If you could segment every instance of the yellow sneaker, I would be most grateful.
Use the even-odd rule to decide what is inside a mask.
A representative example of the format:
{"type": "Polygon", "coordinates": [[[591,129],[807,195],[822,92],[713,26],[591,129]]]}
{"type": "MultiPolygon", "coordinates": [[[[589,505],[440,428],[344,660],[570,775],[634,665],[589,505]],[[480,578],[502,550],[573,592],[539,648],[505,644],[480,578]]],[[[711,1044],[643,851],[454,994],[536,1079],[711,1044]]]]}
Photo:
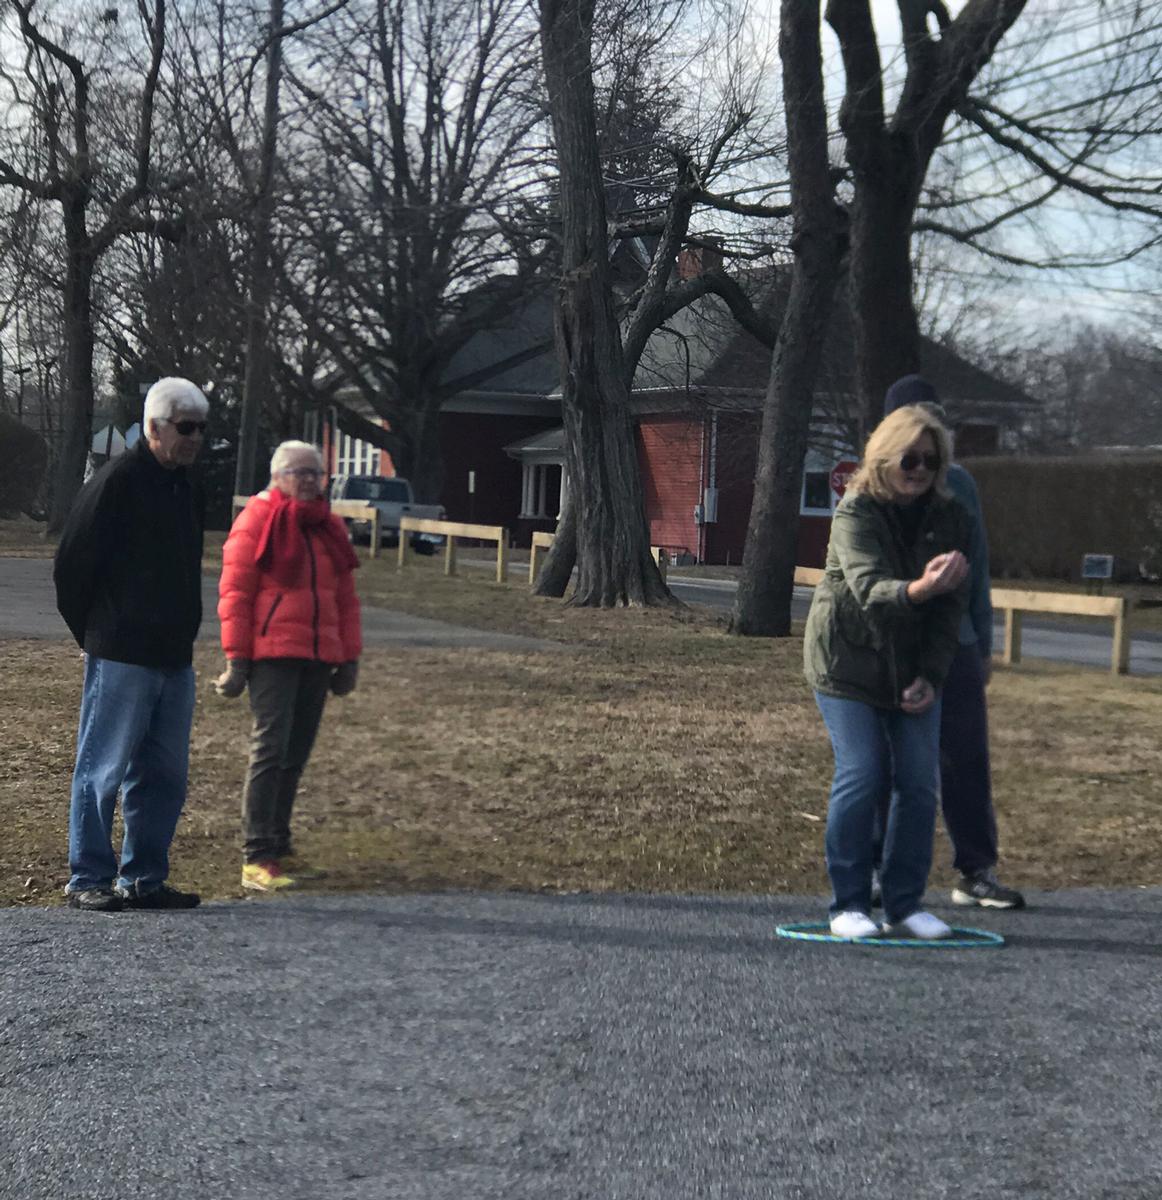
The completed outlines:
{"type": "Polygon", "coordinates": [[[279,862],[274,859],[244,864],[242,869],[241,886],[246,889],[264,892],[272,892],[294,888],[298,882],[296,878],[283,870],[279,862]]]}
{"type": "Polygon", "coordinates": [[[293,853],[279,857],[278,864],[282,870],[300,881],[312,881],[326,878],[327,872],[293,853]]]}

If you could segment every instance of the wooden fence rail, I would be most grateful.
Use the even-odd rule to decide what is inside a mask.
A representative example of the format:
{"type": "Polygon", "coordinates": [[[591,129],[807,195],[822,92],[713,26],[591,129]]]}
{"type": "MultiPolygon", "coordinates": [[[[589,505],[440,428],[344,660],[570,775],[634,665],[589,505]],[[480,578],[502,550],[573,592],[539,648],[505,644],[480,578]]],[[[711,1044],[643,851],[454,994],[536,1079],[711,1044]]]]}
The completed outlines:
{"type": "Polygon", "coordinates": [[[497,543],[496,582],[507,581],[509,532],[505,527],[479,525],[405,516],[401,518],[398,554],[398,565],[401,570],[405,563],[407,540],[404,533],[415,532],[445,535],[444,574],[450,576],[456,573],[456,538],[464,538],[497,543]]]}
{"type": "MultiPolygon", "coordinates": [[[[541,531],[533,532],[530,552],[528,582],[530,587],[534,585],[540,567],[539,560],[539,552],[552,546],[556,535],[552,533],[541,531]]],[[[651,555],[655,561],[663,582],[667,580],[667,556],[663,547],[651,546],[651,555]]]]}
{"type": "Polygon", "coordinates": [[[1126,597],[1104,597],[1071,593],[1040,592],[1003,588],[992,588],[991,593],[993,608],[1005,612],[1005,635],[1002,661],[1008,664],[1019,662],[1021,657],[1022,619],[1025,612],[1071,615],[1113,619],[1112,674],[1124,674],[1129,672],[1130,642],[1129,603],[1126,597]]]}

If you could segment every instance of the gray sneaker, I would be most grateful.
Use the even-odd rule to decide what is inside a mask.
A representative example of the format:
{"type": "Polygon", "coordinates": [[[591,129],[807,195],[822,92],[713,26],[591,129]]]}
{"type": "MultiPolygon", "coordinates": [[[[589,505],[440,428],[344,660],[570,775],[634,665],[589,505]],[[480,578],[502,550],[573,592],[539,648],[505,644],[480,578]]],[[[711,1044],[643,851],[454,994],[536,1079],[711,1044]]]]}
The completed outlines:
{"type": "Polygon", "coordinates": [[[992,870],[983,870],[970,875],[962,875],[958,885],[953,888],[951,894],[951,901],[958,906],[976,906],[998,909],[1020,909],[1025,907],[1025,899],[1019,891],[1000,884],[992,870]]]}

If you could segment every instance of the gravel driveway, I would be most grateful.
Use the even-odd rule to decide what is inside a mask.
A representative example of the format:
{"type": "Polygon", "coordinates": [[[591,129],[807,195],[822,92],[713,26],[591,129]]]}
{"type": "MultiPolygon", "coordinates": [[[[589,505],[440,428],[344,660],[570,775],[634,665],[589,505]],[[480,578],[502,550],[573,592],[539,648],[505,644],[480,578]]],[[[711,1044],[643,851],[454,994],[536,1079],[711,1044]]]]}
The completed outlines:
{"type": "Polygon", "coordinates": [[[1033,894],[1031,911],[972,918],[1010,939],[1003,950],[901,950],[807,945],[774,938],[776,922],[821,917],[820,899],[469,895],[309,897],[211,904],[193,913],[102,916],[59,909],[0,911],[0,1197],[27,1200],[122,1198],[361,1200],[777,1198],[781,1200],[1003,1198],[1154,1200],[1162,1189],[1162,1151],[1157,1134],[1162,891],[1033,894]]]}

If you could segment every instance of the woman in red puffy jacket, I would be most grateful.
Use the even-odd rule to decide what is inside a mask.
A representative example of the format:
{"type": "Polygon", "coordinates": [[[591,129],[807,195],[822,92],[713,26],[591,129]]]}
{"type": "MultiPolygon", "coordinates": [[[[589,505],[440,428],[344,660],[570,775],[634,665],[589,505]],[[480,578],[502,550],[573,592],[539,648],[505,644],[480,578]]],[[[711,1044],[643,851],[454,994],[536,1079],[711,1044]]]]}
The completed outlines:
{"type": "Polygon", "coordinates": [[[250,706],[254,716],[248,772],[243,799],[244,849],[242,887],[259,891],[279,891],[323,874],[292,855],[290,819],[299,780],[312,748],[329,691],[341,696],[354,690],[362,645],[360,610],[352,574],[358,563],[343,523],[332,514],[321,490],[324,474],[320,452],[307,442],[289,441],[279,445],[271,460],[271,480],[268,489],[252,497],[235,521],[224,546],[218,609],[227,668],[215,683],[220,695],[235,698],[249,685],[250,706]]]}

